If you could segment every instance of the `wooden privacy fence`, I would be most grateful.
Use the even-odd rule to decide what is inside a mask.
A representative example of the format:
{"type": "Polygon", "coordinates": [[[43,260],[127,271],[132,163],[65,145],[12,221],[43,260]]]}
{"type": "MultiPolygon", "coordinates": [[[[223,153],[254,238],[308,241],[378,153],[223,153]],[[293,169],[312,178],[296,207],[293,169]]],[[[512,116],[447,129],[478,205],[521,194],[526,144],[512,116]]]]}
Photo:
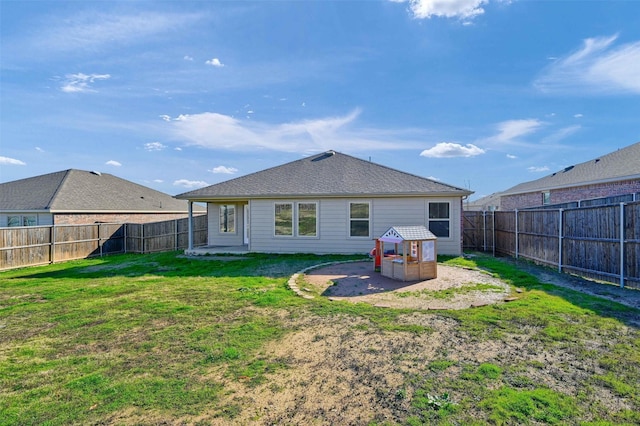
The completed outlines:
{"type": "MultiPolygon", "coordinates": [[[[33,266],[117,253],[146,253],[186,249],[188,245],[188,218],[141,224],[121,224],[101,223],[81,225],[64,225],[0,228],[0,270],[29,266],[33,266]]],[[[206,215],[193,217],[193,246],[207,245],[207,222],[206,215]]]]}
{"type": "Polygon", "coordinates": [[[527,259],[542,264],[557,267],[559,271],[572,273],[605,281],[617,283],[622,287],[640,289],[640,201],[613,205],[588,207],[571,209],[482,212],[464,211],[464,248],[527,259]]]}

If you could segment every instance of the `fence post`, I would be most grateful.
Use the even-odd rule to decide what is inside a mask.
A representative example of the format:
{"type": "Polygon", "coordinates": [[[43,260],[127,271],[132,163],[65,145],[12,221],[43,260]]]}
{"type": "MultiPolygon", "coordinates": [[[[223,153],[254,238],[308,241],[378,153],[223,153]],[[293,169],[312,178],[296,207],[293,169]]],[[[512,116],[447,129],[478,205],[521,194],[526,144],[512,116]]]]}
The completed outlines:
{"type": "Polygon", "coordinates": [[[101,234],[102,234],[101,231],[102,225],[100,224],[98,224],[98,241],[100,257],[103,257],[103,248],[101,234]]]}
{"type": "Polygon", "coordinates": [[[50,263],[53,264],[55,259],[55,247],[56,229],[55,225],[51,225],[50,236],[50,263]]]}
{"type": "Polygon", "coordinates": [[[625,245],[624,247],[625,239],[625,203],[621,202],[620,205],[620,221],[619,219],[620,225],[620,287],[624,289],[624,276],[625,258],[624,254],[625,250],[624,251],[625,245]]]}
{"type": "Polygon", "coordinates": [[[496,255],[496,213],[494,210],[492,213],[492,254],[494,258],[496,255]]]}
{"type": "Polygon", "coordinates": [[[483,252],[486,252],[487,250],[486,230],[486,211],[484,211],[482,212],[483,222],[483,252]]]}
{"type": "Polygon", "coordinates": [[[519,249],[518,251],[519,245],[518,225],[518,211],[516,208],[515,213],[515,258],[518,259],[519,257],[519,249]]]}
{"type": "Polygon", "coordinates": [[[145,252],[145,246],[144,229],[145,225],[143,222],[141,225],[140,223],[141,229],[141,254],[144,254],[145,252]]]}
{"type": "Polygon", "coordinates": [[[563,260],[562,256],[563,242],[563,215],[564,209],[560,208],[559,211],[559,232],[558,255],[558,272],[562,272],[562,264],[563,260]]]}
{"type": "Polygon", "coordinates": [[[174,243],[174,248],[177,252],[179,244],[178,237],[178,219],[174,219],[174,239],[175,245],[174,243]]]}

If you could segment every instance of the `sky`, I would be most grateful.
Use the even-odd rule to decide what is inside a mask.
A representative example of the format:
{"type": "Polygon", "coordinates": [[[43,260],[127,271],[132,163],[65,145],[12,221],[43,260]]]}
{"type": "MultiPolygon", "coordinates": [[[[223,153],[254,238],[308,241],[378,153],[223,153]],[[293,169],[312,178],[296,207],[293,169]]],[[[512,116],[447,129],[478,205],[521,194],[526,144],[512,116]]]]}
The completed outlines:
{"type": "Polygon", "coordinates": [[[70,169],[104,172],[174,195],[331,150],[473,191],[473,200],[552,173],[640,141],[640,1],[505,0],[233,1],[57,1],[0,0],[0,183],[70,169]]]}

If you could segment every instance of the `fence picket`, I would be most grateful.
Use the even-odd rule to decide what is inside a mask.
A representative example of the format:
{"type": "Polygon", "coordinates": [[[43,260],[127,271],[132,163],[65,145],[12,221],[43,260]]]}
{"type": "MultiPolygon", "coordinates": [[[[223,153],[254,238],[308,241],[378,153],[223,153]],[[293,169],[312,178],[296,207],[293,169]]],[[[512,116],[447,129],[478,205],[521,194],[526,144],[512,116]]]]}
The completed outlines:
{"type": "Polygon", "coordinates": [[[540,264],[557,267],[558,271],[575,273],[584,276],[618,284],[623,287],[640,289],[640,202],[635,202],[575,208],[485,212],[464,211],[464,222],[477,224],[473,230],[464,230],[464,249],[491,252],[495,255],[503,255],[530,260],[540,264]],[[491,232],[494,236],[493,247],[477,243],[483,235],[489,235],[488,223],[492,223],[491,232]],[[477,218],[491,214],[494,220],[477,220],[477,218]]]}
{"type": "MultiPolygon", "coordinates": [[[[0,270],[54,263],[70,260],[120,253],[142,253],[187,249],[185,238],[182,237],[188,218],[146,224],[115,224],[105,223],[78,225],[63,225],[5,228],[0,228],[0,270]],[[145,225],[149,228],[144,231],[145,225]]],[[[207,222],[206,215],[194,216],[194,240],[196,245],[207,245],[207,222]]]]}

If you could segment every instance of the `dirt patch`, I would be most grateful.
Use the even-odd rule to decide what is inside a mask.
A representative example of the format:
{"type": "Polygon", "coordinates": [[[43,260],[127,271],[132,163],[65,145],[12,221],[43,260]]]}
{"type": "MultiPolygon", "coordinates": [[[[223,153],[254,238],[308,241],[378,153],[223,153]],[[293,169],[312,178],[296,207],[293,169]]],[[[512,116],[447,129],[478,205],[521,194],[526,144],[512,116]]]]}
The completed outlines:
{"type": "MultiPolygon", "coordinates": [[[[399,317],[400,323],[421,325],[434,331],[424,333],[384,332],[365,319],[344,315],[321,317],[311,315],[288,320],[296,331],[264,348],[262,357],[287,366],[269,375],[268,381],[252,386],[227,375],[223,369],[214,369],[209,377],[221,383],[226,391],[217,405],[226,409],[202,413],[202,418],[212,425],[244,424],[251,425],[296,424],[330,425],[403,424],[411,410],[411,402],[418,387],[428,380],[435,389],[447,386],[448,379],[456,380],[482,363],[492,363],[511,366],[513,371],[504,373],[504,381],[516,383],[524,378],[568,395],[579,395],[591,375],[604,373],[595,359],[584,359],[582,352],[571,348],[543,347],[538,340],[531,337],[537,334],[537,327],[524,327],[520,333],[505,335],[501,340],[479,340],[469,337],[459,326],[456,320],[430,312],[420,311],[399,317]],[[431,362],[444,359],[452,363],[445,371],[432,371],[431,362]]],[[[615,397],[601,387],[597,396],[589,396],[607,409],[619,410],[632,408],[623,398],[615,397]]],[[[606,350],[606,336],[601,340],[594,340],[592,350],[599,352],[606,350]]],[[[451,391],[451,398],[458,401],[466,397],[465,390],[451,391]]],[[[482,413],[468,412],[469,421],[482,413]]]]}
{"type": "Polygon", "coordinates": [[[345,300],[353,302],[364,302],[383,307],[421,309],[461,309],[504,302],[506,298],[512,297],[510,285],[483,271],[438,264],[438,277],[430,280],[404,282],[388,278],[374,271],[372,262],[352,262],[332,265],[309,271],[303,277],[302,288],[336,300],[345,300]]]}

